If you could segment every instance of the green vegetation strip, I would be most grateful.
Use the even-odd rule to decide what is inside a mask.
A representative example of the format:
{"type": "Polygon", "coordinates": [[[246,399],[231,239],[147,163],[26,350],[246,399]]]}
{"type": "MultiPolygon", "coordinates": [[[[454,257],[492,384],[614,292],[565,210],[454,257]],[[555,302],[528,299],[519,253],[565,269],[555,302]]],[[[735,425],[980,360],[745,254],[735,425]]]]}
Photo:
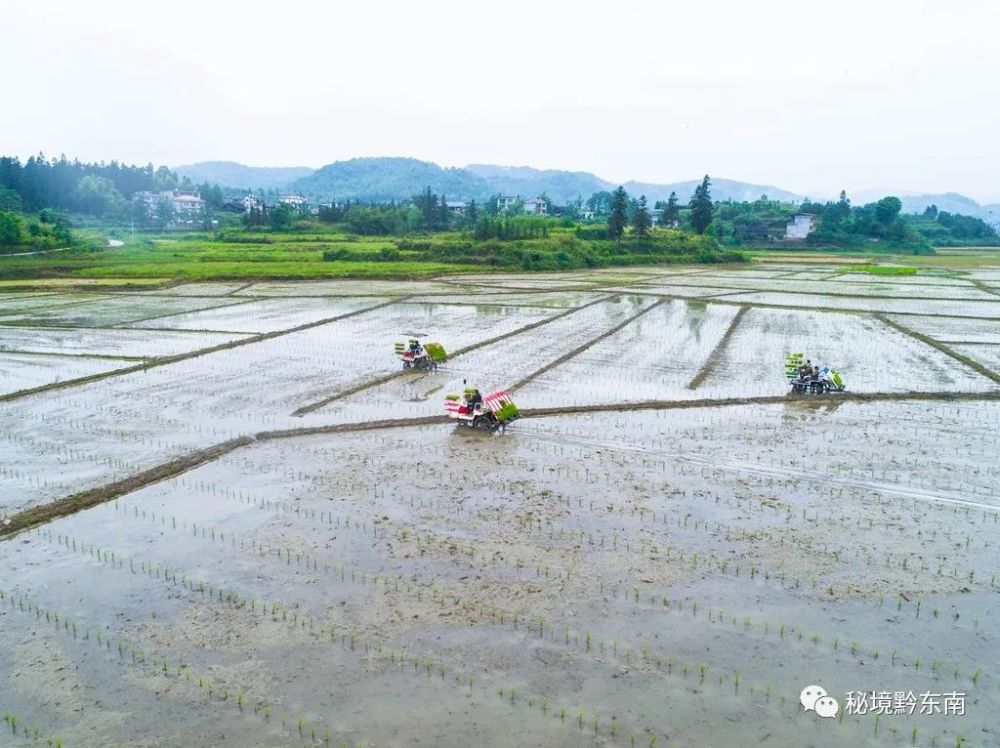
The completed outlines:
{"type": "Polygon", "coordinates": [[[539,376],[582,353],[594,345],[612,336],[623,329],[637,319],[663,304],[662,299],[626,319],[614,327],[580,346],[550,362],[520,380],[506,389],[515,390],[530,382],[539,376]]]}
{"type": "Polygon", "coordinates": [[[265,333],[181,354],[154,358],[142,364],[48,384],[18,391],[0,396],[0,402],[10,401],[49,391],[67,388],[150,369],[174,363],[279,337],[370,312],[404,301],[407,297],[399,297],[388,302],[337,316],[303,324],[289,329],[265,333]]]}
{"type": "Polygon", "coordinates": [[[935,339],[892,320],[883,314],[875,314],[875,318],[890,327],[923,343],[930,346],[970,368],[976,372],[995,382],[1000,383],[1000,374],[984,366],[974,359],[964,355],[935,339]]]}
{"type": "Polygon", "coordinates": [[[729,326],[712,351],[703,365],[688,384],[688,390],[697,389],[714,370],[716,363],[727,347],[730,340],[748,310],[748,306],[741,306],[733,318],[729,326]]]}

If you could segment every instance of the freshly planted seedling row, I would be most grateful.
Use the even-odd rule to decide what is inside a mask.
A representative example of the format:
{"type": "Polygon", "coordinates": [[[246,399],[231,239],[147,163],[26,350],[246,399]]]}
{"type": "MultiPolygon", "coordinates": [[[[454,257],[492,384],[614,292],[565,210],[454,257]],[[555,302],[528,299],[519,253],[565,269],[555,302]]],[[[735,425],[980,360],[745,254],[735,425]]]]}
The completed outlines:
{"type": "MultiPolygon", "coordinates": [[[[726,616],[722,610],[715,611],[709,606],[701,606],[702,619],[714,624],[726,626],[731,622],[733,630],[743,634],[759,628],[765,636],[772,634],[783,642],[796,638],[800,643],[804,636],[816,646],[825,640],[822,635],[805,633],[799,628],[782,623],[773,625],[767,621],[754,623],[750,616],[736,615],[726,616]]],[[[441,591],[432,584],[429,589],[429,599],[440,602],[442,606],[453,606],[461,609],[462,613],[474,621],[485,620],[487,613],[491,623],[509,624],[514,627],[530,628],[530,616],[523,611],[513,613],[493,605],[486,611],[481,603],[476,610],[475,604],[464,601],[461,597],[441,591]]],[[[586,632],[584,639],[585,650],[590,653],[592,644],[603,656],[606,649],[612,650],[617,657],[620,648],[626,664],[632,664],[633,652],[641,652],[641,660],[651,662],[648,647],[631,647],[616,638],[594,640],[590,632],[586,632]]],[[[698,618],[699,602],[690,598],[672,599],[666,597],[658,598],[650,593],[647,604],[661,605],[668,611],[684,612],[685,606],[693,617],[698,618]]],[[[576,648],[580,649],[580,634],[560,625],[546,627],[544,619],[538,619],[538,634],[556,641],[556,632],[562,627],[565,644],[569,647],[571,638],[576,648]]],[[[639,604],[647,603],[647,593],[638,587],[627,590],[620,588],[606,588],[602,586],[601,594],[624,598],[639,604]]],[[[852,657],[879,659],[879,650],[859,645],[858,640],[851,640],[850,651],[852,657]]],[[[421,591],[407,582],[396,578],[393,591],[421,598],[421,591]]],[[[920,657],[908,658],[894,649],[890,659],[892,665],[911,661],[917,670],[920,666],[920,657]]],[[[931,664],[931,672],[952,672],[957,679],[962,668],[949,666],[935,660],[931,664]]],[[[305,555],[307,568],[320,571],[315,560],[311,568],[307,555],[295,553],[296,565],[300,565],[305,555]]],[[[673,657],[658,654],[654,658],[660,670],[665,656],[670,670],[673,657]]],[[[352,570],[351,581],[365,584],[367,580],[365,572],[356,575],[352,570]]],[[[977,684],[982,674],[982,667],[972,671],[972,682],[977,684]]],[[[835,653],[838,649],[841,637],[834,637],[829,641],[835,653]]],[[[323,573],[336,575],[337,568],[324,564],[323,573]]],[[[292,552],[288,549],[284,558],[286,564],[291,564],[292,552]]],[[[392,585],[392,580],[382,576],[383,583],[387,586],[392,585]]],[[[378,585],[379,575],[372,575],[372,583],[378,585]]],[[[346,578],[342,566],[340,570],[341,582],[346,578]]],[[[210,537],[202,528],[201,538],[210,537]]],[[[133,515],[139,516],[137,507],[133,507],[133,515]]],[[[249,552],[256,552],[255,545],[250,545],[249,552]]],[[[682,663],[685,674],[690,667],[682,663]]],[[[160,523],[166,525],[166,519],[161,516],[160,523]]],[[[225,538],[222,534],[218,541],[225,543],[225,538]]],[[[236,547],[236,540],[231,537],[230,542],[236,547]]],[[[176,520],[169,524],[176,529],[176,520]]],[[[238,548],[245,549],[241,540],[238,548]]],[[[210,539],[216,539],[213,532],[210,539]]],[[[277,556],[281,560],[280,549],[277,556]]]]}
{"type": "MultiPolygon", "coordinates": [[[[404,669],[412,666],[414,671],[439,677],[443,681],[461,688],[476,686],[488,693],[500,688],[482,675],[466,673],[442,660],[439,656],[407,649],[392,649],[383,638],[372,636],[344,624],[327,624],[301,612],[303,606],[283,602],[262,600],[232,588],[199,581],[180,568],[121,555],[112,550],[97,547],[81,540],[39,529],[35,535],[77,554],[98,562],[113,570],[144,575],[174,589],[179,587],[199,596],[201,600],[253,615],[258,623],[266,620],[286,626],[322,641],[337,644],[370,658],[386,658],[404,669]]],[[[547,698],[533,696],[522,691],[520,696],[508,693],[510,704],[526,702],[528,709],[540,710],[543,716],[550,716],[547,698]]],[[[577,710],[581,714],[591,714],[596,726],[596,734],[606,734],[615,721],[592,710],[577,710]]],[[[48,622],[61,623],[70,634],[73,630],[73,621],[54,612],[48,622]]],[[[140,649],[130,653],[139,663],[145,652],[140,649]]],[[[526,620],[516,618],[515,626],[531,626],[526,620]]],[[[164,659],[154,659],[153,664],[159,668],[164,667],[164,659]]],[[[223,702],[228,701],[233,692],[223,691],[223,702]]],[[[388,583],[384,578],[375,578],[372,583],[388,583]]],[[[46,611],[36,606],[43,616],[46,611]]],[[[103,640],[110,652],[106,636],[103,640]]]]}
{"type": "MultiPolygon", "coordinates": [[[[208,703],[218,706],[232,705],[243,715],[252,716],[266,723],[279,721],[284,726],[296,725],[300,739],[310,738],[311,743],[318,743],[317,735],[321,736],[325,745],[335,744],[332,731],[321,722],[314,719],[308,720],[301,714],[288,712],[280,705],[254,695],[255,689],[248,686],[215,682],[205,674],[196,672],[187,663],[179,663],[150,648],[137,645],[122,637],[111,635],[57,610],[44,607],[17,590],[0,590],[0,605],[6,602],[10,609],[51,625],[60,633],[79,641],[88,643],[112,656],[116,653],[119,661],[137,666],[190,688],[197,688],[208,703]]],[[[39,735],[36,731],[32,736],[36,741],[39,735]]]]}

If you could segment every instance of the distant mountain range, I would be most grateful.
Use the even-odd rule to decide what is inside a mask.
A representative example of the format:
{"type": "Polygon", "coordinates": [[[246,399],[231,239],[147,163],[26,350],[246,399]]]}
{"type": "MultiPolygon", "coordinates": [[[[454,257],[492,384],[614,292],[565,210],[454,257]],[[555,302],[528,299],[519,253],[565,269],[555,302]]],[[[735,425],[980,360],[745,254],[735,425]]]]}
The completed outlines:
{"type": "MultiPolygon", "coordinates": [[[[436,193],[455,199],[485,199],[497,193],[527,197],[545,195],[558,204],[589,197],[595,192],[614,189],[617,185],[589,173],[477,164],[461,168],[448,168],[411,158],[379,157],[375,158],[358,158],[331,163],[314,171],[305,167],[254,167],[226,161],[211,161],[176,167],[175,171],[197,183],[210,182],[228,188],[288,190],[321,200],[339,199],[374,201],[405,200],[429,186],[436,193]]],[[[800,201],[803,197],[773,186],[751,184],[725,179],[713,179],[713,196],[718,200],[755,200],[765,193],[769,198],[791,202],[800,201]]],[[[701,179],[665,184],[628,182],[623,185],[630,194],[644,194],[652,202],[666,199],[672,191],[685,203],[701,179]]]]}
{"type": "MultiPolygon", "coordinates": [[[[211,161],[176,167],[175,171],[197,183],[210,182],[228,188],[279,190],[300,193],[316,200],[347,199],[379,202],[406,199],[428,187],[450,199],[485,199],[497,193],[527,197],[546,195],[559,205],[581,198],[586,199],[595,192],[613,189],[618,186],[590,173],[480,164],[471,164],[463,168],[446,168],[433,163],[402,157],[353,158],[332,163],[315,170],[305,167],[255,167],[227,161],[211,161]]],[[[930,204],[950,212],[996,219],[1000,216],[1000,205],[982,205],[960,193],[916,194],[886,190],[867,190],[848,195],[855,204],[863,204],[893,193],[899,196],[905,213],[921,212],[930,204]]],[[[770,185],[761,185],[720,178],[712,178],[712,195],[715,200],[754,200],[762,196],[785,202],[802,202],[804,196],[770,185]]],[[[667,198],[674,191],[685,204],[701,179],[692,180],[660,184],[631,181],[622,184],[631,195],[646,195],[650,203],[667,198]]]]}
{"type": "Polygon", "coordinates": [[[290,184],[290,189],[313,198],[374,201],[405,200],[429,187],[437,194],[442,194],[451,199],[481,199],[490,195],[492,191],[489,183],[466,169],[441,167],[432,163],[409,158],[384,158],[358,158],[331,163],[290,184]]]}
{"type": "Polygon", "coordinates": [[[181,177],[187,177],[196,184],[207,182],[230,188],[247,189],[281,189],[298,179],[309,176],[314,170],[308,167],[253,167],[229,161],[208,161],[175,167],[174,171],[181,177]]]}
{"type": "Polygon", "coordinates": [[[941,211],[979,217],[993,221],[1000,219],[1000,204],[994,204],[982,205],[969,197],[956,193],[936,194],[898,195],[903,205],[903,212],[908,213],[922,213],[929,205],[934,205],[941,211]]]}

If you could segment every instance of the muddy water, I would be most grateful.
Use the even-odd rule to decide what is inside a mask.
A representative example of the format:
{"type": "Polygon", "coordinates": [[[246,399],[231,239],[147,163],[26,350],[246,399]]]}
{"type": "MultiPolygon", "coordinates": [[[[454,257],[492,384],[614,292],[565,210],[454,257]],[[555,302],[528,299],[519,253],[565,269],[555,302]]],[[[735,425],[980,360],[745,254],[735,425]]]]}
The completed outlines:
{"type": "Polygon", "coordinates": [[[993,389],[996,384],[944,354],[873,319],[844,314],[763,309],[752,309],[747,312],[709,377],[698,389],[703,396],[722,397],[744,394],[780,394],[788,391],[788,384],[783,371],[773,363],[791,352],[799,352],[819,365],[828,365],[840,371],[848,388],[856,392],[940,391],[980,391],[993,389]]]}
{"type": "Polygon", "coordinates": [[[232,333],[216,333],[200,331],[182,332],[166,330],[154,333],[147,330],[137,331],[118,329],[65,329],[10,326],[0,328],[0,350],[81,355],[140,357],[147,358],[176,355],[241,339],[244,335],[232,333]]]}
{"type": "Polygon", "coordinates": [[[82,377],[134,365],[135,362],[124,359],[115,359],[76,357],[69,358],[56,355],[31,355],[24,353],[5,353],[0,354],[3,358],[3,364],[0,370],[0,395],[8,394],[78,377],[82,377]]]}
{"type": "MultiPolygon", "coordinates": [[[[144,561],[259,601],[279,600],[290,611],[377,638],[387,650],[418,652],[423,679],[429,656],[435,684],[446,681],[441,698],[465,716],[442,732],[445,742],[487,735],[506,719],[518,721],[522,744],[571,744],[592,732],[594,715],[603,736],[648,732],[700,746],[750,729],[764,744],[785,744],[805,730],[815,745],[878,744],[871,724],[803,722],[797,699],[799,684],[818,680],[833,689],[975,690],[962,733],[991,729],[996,662],[994,597],[988,584],[963,593],[967,564],[995,565],[994,514],[968,514],[862,491],[849,492],[796,481],[693,468],[685,459],[637,458],[618,437],[583,446],[575,436],[585,419],[566,417],[553,421],[543,449],[525,422],[516,439],[480,439],[437,427],[328,440],[308,438],[250,448],[185,476],[50,526],[51,531],[139,563],[144,561]],[[959,578],[897,564],[909,545],[914,558],[948,554],[962,571],[959,578]],[[694,552],[744,565],[740,576],[689,562],[694,552]],[[569,725],[584,710],[584,728],[567,729],[551,712],[564,707],[569,725]],[[491,467],[463,482],[461,464],[491,467]],[[472,689],[451,686],[455,674],[476,680],[472,689]],[[650,549],[673,547],[671,562],[650,549]],[[291,548],[290,559],[261,550],[291,548]],[[985,670],[974,689],[969,680],[977,668],[985,670]],[[374,574],[394,580],[380,586],[374,574]],[[897,561],[881,566],[887,552],[897,561]]],[[[119,635],[149,643],[172,631],[168,657],[193,657],[224,677],[250,652],[260,671],[230,681],[265,695],[277,688],[289,708],[350,735],[345,716],[371,714],[358,700],[387,687],[386,704],[406,703],[425,691],[419,680],[386,687],[384,659],[362,671],[324,654],[308,661],[290,653],[281,626],[216,601],[31,535],[3,563],[19,589],[41,596],[97,573],[103,594],[60,600],[69,616],[104,621],[115,606],[129,610],[119,635]],[[355,685],[335,710],[311,684],[337,680],[347,672],[355,685]]],[[[951,723],[931,718],[898,720],[897,734],[936,734],[951,723]]],[[[375,722],[366,739],[376,744],[406,744],[404,727],[375,722]]],[[[648,415],[636,414],[625,433],[654,435],[648,415]]],[[[311,652],[317,637],[292,638],[297,652],[311,652]]],[[[254,735],[247,725],[233,734],[254,735]]]]}
{"type": "Polygon", "coordinates": [[[375,306],[386,301],[379,297],[364,297],[340,300],[319,298],[273,299],[181,314],[176,314],[136,324],[141,327],[199,330],[220,330],[253,333],[273,332],[336,317],[375,306]]]}
{"type": "MultiPolygon", "coordinates": [[[[680,410],[586,413],[521,420],[503,438],[466,433],[441,424],[255,443],[178,476],[0,543],[0,705],[41,736],[73,745],[347,745],[898,746],[996,745],[1000,663],[997,626],[1000,408],[995,401],[847,402],[832,399],[680,410]],[[848,690],[967,692],[966,716],[847,716],[826,721],[801,710],[798,691],[816,682],[842,701],[848,690]]],[[[895,386],[868,369],[881,354],[924,374],[900,387],[979,391],[983,377],[864,316],[750,309],[723,350],[716,350],[736,307],[699,301],[663,303],[593,346],[586,345],[656,302],[635,292],[460,356],[435,375],[402,376],[296,419],[291,411],[398,366],[384,349],[404,331],[444,330],[456,345],[470,345],[548,318],[566,308],[404,304],[212,357],[2,405],[0,503],[15,507],[70,493],[237,434],[273,428],[435,413],[442,393],[470,376],[499,387],[529,378],[518,401],[533,405],[680,397],[694,373],[708,372],[697,398],[772,386],[772,360],[792,341],[814,344],[858,371],[856,382],[882,393],[895,386]]],[[[585,283],[584,276],[510,278],[550,295],[552,286],[585,283]]],[[[801,265],[740,275],[763,285],[774,272],[795,281],[801,265]]]]}
{"type": "Polygon", "coordinates": [[[3,321],[21,324],[96,327],[117,325],[195,310],[228,305],[240,302],[229,298],[215,297],[188,298],[184,297],[158,297],[129,294],[96,299],[92,301],[54,306],[47,302],[41,304],[36,308],[23,310],[19,313],[3,317],[3,321]]]}
{"type": "Polygon", "coordinates": [[[541,372],[548,363],[573,352],[653,305],[656,300],[634,296],[616,296],[605,301],[599,301],[577,311],[559,318],[527,335],[518,335],[471,351],[450,361],[433,374],[418,374],[404,377],[333,403],[304,420],[308,423],[332,416],[340,420],[373,420],[380,414],[390,412],[398,418],[442,413],[443,397],[449,393],[461,393],[465,386],[476,386],[485,393],[508,388],[541,372]]]}
{"type": "MultiPolygon", "coordinates": [[[[57,392],[37,400],[10,403],[4,410],[6,446],[12,472],[0,479],[0,507],[22,507],[133,473],[162,461],[242,434],[303,425],[301,420],[290,416],[296,408],[320,400],[371,377],[399,372],[401,366],[392,351],[392,344],[412,332],[437,336],[453,350],[502,335],[556,313],[544,309],[407,304],[392,306],[256,344],[185,360],[163,367],[57,392]],[[56,475],[46,468],[54,458],[62,467],[56,475]]],[[[66,359],[71,367],[88,365],[90,359],[66,359]]],[[[101,370],[113,369],[116,363],[98,359],[101,370]]]]}

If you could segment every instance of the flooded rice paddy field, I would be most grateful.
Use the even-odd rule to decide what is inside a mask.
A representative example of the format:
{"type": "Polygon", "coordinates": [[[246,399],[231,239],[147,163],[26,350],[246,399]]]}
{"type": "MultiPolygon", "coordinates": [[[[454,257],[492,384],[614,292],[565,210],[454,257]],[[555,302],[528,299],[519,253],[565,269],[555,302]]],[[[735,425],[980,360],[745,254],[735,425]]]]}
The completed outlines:
{"type": "Polygon", "coordinates": [[[507,276],[459,276],[435,281],[182,284],[139,292],[0,294],[0,657],[3,745],[632,746],[994,746],[1000,744],[1000,375],[996,350],[1000,296],[985,294],[979,273],[872,278],[831,264],[784,264],[740,269],[691,267],[507,276]],[[441,421],[442,397],[467,383],[510,390],[526,413],[503,436],[468,433],[441,421]],[[782,357],[792,350],[841,369],[849,392],[824,398],[788,397],[782,357]],[[456,355],[435,373],[402,373],[392,343],[415,335],[439,340],[456,355]],[[848,691],[914,692],[914,714],[849,714],[848,691]],[[816,682],[840,701],[841,712],[828,720],[802,710],[799,691],[816,682]],[[964,695],[965,716],[918,713],[923,693],[964,695]]]}

